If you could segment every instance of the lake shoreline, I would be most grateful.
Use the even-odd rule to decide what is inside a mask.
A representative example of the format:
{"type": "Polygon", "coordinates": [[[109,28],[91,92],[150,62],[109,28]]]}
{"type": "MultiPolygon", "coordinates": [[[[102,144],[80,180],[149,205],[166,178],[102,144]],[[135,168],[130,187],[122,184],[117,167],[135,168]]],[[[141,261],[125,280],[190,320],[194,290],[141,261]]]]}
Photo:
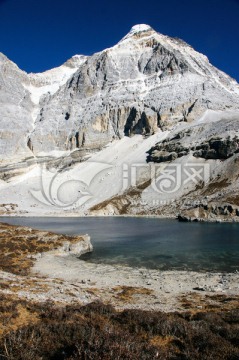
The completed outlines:
{"type": "Polygon", "coordinates": [[[24,226],[55,233],[73,236],[81,234],[89,234],[94,248],[93,252],[82,259],[90,263],[128,266],[133,268],[144,267],[149,269],[185,271],[233,272],[239,269],[239,262],[238,224],[202,223],[185,223],[169,219],[160,219],[149,217],[124,217],[89,217],[85,218],[79,217],[64,218],[60,217],[28,217],[2,218],[0,219],[13,225],[24,226]]]}
{"type": "MultiPolygon", "coordinates": [[[[191,310],[191,311],[206,310],[210,308],[225,309],[229,306],[231,307],[238,306],[239,298],[239,272],[219,272],[205,271],[201,272],[193,271],[170,270],[166,271],[148,269],[141,267],[133,267],[118,265],[97,264],[84,261],[78,258],[80,254],[78,250],[74,253],[70,244],[62,246],[62,241],[75,241],[73,237],[62,237],[62,235],[40,230],[33,230],[28,227],[7,225],[6,229],[1,223],[1,232],[6,241],[5,249],[2,253],[3,258],[10,255],[8,249],[16,246],[10,247],[6,235],[11,234],[9,241],[14,242],[25,250],[26,241],[24,245],[21,239],[26,239],[27,243],[34,241],[34,249],[30,246],[30,253],[21,253],[18,263],[23,272],[19,271],[7,271],[2,268],[0,272],[1,284],[0,289],[2,294],[16,297],[30,301],[39,302],[52,301],[59,304],[86,304],[97,301],[112,305],[119,310],[128,308],[135,309],[169,312],[191,310]],[[50,250],[42,250],[42,240],[45,236],[50,250]],[[60,243],[61,248],[53,250],[50,246],[52,237],[58,246],[60,243]],[[25,266],[23,260],[26,260],[29,271],[25,272],[25,266]],[[34,240],[34,236],[40,240],[39,244],[34,240]]],[[[93,250],[87,240],[85,252],[93,250]]],[[[76,236],[76,240],[86,241],[87,237],[76,236]]],[[[17,262],[13,259],[13,266],[17,262]]]]}
{"type": "Polygon", "coordinates": [[[174,220],[182,222],[187,222],[194,223],[198,222],[203,223],[221,223],[230,224],[239,223],[239,217],[234,217],[227,219],[221,217],[209,219],[200,218],[194,217],[183,217],[179,215],[175,216],[153,215],[152,214],[148,215],[139,215],[131,214],[133,215],[128,214],[120,215],[103,215],[89,214],[85,215],[73,213],[47,214],[34,215],[30,214],[17,214],[19,213],[10,214],[6,213],[0,215],[0,220],[7,217],[12,218],[40,218],[38,217],[47,218],[59,218],[63,217],[70,218],[81,218],[79,219],[86,218],[148,218],[157,219],[174,220]]]}
{"type": "Polygon", "coordinates": [[[37,260],[32,269],[34,274],[53,279],[61,279],[66,288],[69,283],[89,293],[88,298],[85,302],[98,300],[105,303],[109,303],[117,309],[131,308],[134,309],[162,311],[167,312],[184,310],[183,299],[200,300],[201,305],[195,304],[196,308],[207,304],[206,298],[221,296],[239,297],[239,272],[231,273],[215,272],[200,272],[173,270],[169,271],[152,270],[144,268],[132,268],[127,266],[98,264],[91,263],[71,257],[65,258],[54,256],[50,254],[46,254],[37,260]],[[128,299],[122,296],[122,292],[128,294],[128,299]]]}
{"type": "MultiPolygon", "coordinates": [[[[81,254],[92,250],[89,236],[68,236],[40,230],[34,230],[25,226],[12,226],[0,223],[0,298],[1,302],[0,321],[0,352],[3,357],[9,359],[33,359],[37,358],[54,359],[65,358],[68,350],[80,348],[84,358],[89,358],[89,348],[92,352],[91,358],[128,358],[131,349],[130,359],[140,359],[144,353],[147,359],[158,359],[158,353],[163,359],[175,357],[198,358],[198,348],[203,349],[205,354],[212,354],[216,360],[225,352],[225,359],[235,359],[238,354],[238,335],[236,331],[239,321],[239,273],[204,273],[185,271],[163,271],[88,263],[78,258],[81,254]]],[[[82,358],[78,351],[76,358],[82,358]]]]}
{"type": "MultiPolygon", "coordinates": [[[[25,272],[7,271],[2,268],[0,272],[1,282],[0,290],[2,294],[16,297],[30,301],[37,302],[53,301],[58,304],[86,304],[97,301],[112,305],[118,310],[127,309],[136,309],[169,312],[190,310],[194,311],[201,310],[206,310],[210,308],[225,309],[229,306],[231,307],[238,306],[239,296],[239,272],[229,273],[208,271],[204,272],[172,270],[170,271],[152,270],[141,267],[134,268],[120,265],[95,264],[84,261],[78,258],[80,252],[72,253],[70,245],[62,248],[62,235],[35,230],[25,227],[8,225],[7,229],[1,228],[2,236],[12,234],[8,241],[15,241],[21,246],[21,239],[26,237],[26,232],[30,236],[28,241],[32,241],[32,235],[36,236],[41,241],[38,249],[36,240],[34,249],[30,248],[33,253],[21,254],[19,265],[25,270],[23,259],[30,260],[28,264],[29,271],[25,272]],[[56,241],[60,240],[60,250],[42,251],[42,244],[41,239],[48,235],[50,243],[51,236],[56,241]]],[[[8,256],[8,252],[4,249],[2,256],[8,256]]],[[[87,241],[87,252],[92,250],[87,241]]],[[[6,239],[6,250],[9,244],[6,239]]],[[[23,242],[23,250],[25,251],[25,245],[23,242]]],[[[71,241],[69,236],[66,241],[71,241]]],[[[14,259],[13,265],[17,263],[14,259]]],[[[75,239],[78,241],[79,236],[75,239]]]]}

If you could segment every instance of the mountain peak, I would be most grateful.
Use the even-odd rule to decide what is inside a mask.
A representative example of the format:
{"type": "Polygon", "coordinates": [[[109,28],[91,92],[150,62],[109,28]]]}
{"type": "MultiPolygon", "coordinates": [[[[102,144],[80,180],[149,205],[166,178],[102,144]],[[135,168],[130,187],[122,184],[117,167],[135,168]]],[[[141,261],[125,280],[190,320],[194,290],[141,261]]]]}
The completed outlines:
{"type": "Polygon", "coordinates": [[[154,29],[150,28],[152,27],[146,24],[138,24],[134,26],[133,26],[130,31],[130,34],[141,32],[153,30],[154,29]]]}
{"type": "Polygon", "coordinates": [[[120,42],[130,38],[137,34],[145,33],[149,31],[154,31],[151,26],[150,26],[146,24],[136,24],[138,25],[134,25],[129,32],[129,34],[128,32],[120,42]]]}

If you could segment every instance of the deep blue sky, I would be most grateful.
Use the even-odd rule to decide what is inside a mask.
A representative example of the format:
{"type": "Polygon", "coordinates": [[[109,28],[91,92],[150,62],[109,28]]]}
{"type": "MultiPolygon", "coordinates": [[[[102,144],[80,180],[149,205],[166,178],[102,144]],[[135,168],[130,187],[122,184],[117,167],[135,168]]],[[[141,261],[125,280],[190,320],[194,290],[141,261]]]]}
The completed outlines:
{"type": "Polygon", "coordinates": [[[121,39],[130,29],[133,25],[143,23],[149,24],[156,30],[164,34],[182,38],[197,50],[207,55],[213,64],[239,81],[239,0],[162,0],[121,0],[117,1],[111,0],[83,0],[0,0],[0,50],[20,67],[28,72],[40,72],[59,65],[75,54],[84,54],[88,55],[113,45],[121,39]]]}

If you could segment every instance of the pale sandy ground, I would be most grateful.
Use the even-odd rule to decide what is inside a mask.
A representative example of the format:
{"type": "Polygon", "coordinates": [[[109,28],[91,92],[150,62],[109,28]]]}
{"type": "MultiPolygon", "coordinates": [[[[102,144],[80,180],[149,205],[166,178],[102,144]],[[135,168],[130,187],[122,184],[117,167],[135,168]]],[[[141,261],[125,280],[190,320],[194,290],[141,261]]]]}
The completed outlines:
{"type": "Polygon", "coordinates": [[[38,302],[52,301],[61,305],[80,304],[84,305],[93,301],[100,301],[112,305],[119,310],[127,308],[149,310],[158,310],[167,312],[188,310],[195,311],[207,310],[212,308],[228,310],[227,308],[238,306],[239,294],[239,273],[229,273],[225,274],[208,272],[202,273],[182,271],[162,271],[106,265],[94,264],[80,260],[73,256],[61,256],[49,253],[45,253],[38,257],[30,274],[26,276],[22,276],[0,271],[1,293],[11,295],[38,302]]]}
{"type": "Polygon", "coordinates": [[[85,303],[96,300],[100,300],[107,303],[110,303],[119,309],[124,308],[138,308],[148,310],[158,310],[167,311],[184,310],[181,303],[182,298],[192,299],[200,295],[201,303],[197,302],[196,307],[203,308],[204,300],[209,296],[218,295],[239,296],[239,273],[202,273],[182,271],[161,271],[127,267],[96,264],[89,263],[70,256],[66,257],[55,256],[48,253],[39,258],[36,262],[33,268],[33,272],[48,279],[57,279],[60,284],[55,295],[55,299],[59,297],[60,302],[65,300],[74,302],[78,301],[85,303]],[[72,296],[69,299],[69,292],[72,296]]]}

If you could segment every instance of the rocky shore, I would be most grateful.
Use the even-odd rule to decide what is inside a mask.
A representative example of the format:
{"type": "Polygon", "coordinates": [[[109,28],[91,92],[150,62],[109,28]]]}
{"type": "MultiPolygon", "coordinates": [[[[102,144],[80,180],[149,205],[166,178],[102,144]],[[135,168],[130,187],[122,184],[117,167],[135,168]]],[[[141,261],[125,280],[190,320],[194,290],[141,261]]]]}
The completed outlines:
{"type": "Polygon", "coordinates": [[[96,299],[111,304],[118,309],[127,308],[150,310],[171,311],[183,311],[184,307],[183,298],[190,299],[201,299],[195,308],[203,308],[208,305],[208,302],[211,296],[215,298],[225,295],[234,297],[239,295],[239,273],[224,274],[222,273],[201,273],[185,271],[163,271],[151,270],[143,268],[133,268],[121,266],[115,266],[100,264],[94,264],[70,257],[68,258],[55,257],[50,254],[47,254],[37,260],[32,270],[42,276],[62,280],[62,289],[67,288],[67,284],[74,284],[74,296],[85,303],[96,299]],[[83,298],[81,296],[80,288],[83,293],[83,298]]]}
{"type": "Polygon", "coordinates": [[[88,358],[115,359],[123,358],[138,359],[142,357],[146,359],[171,359],[176,354],[177,358],[194,359],[236,359],[238,355],[238,339],[239,273],[225,273],[174,271],[162,271],[88,263],[79,259],[80,254],[93,250],[88,236],[65,236],[18,226],[12,226],[0,223],[0,358],[12,360],[33,359],[71,359],[88,358]],[[196,356],[200,347],[202,351],[200,357],[196,356]]]}
{"type": "Polygon", "coordinates": [[[212,307],[221,308],[238,305],[239,293],[239,273],[224,273],[177,271],[161,271],[138,268],[89,263],[79,259],[80,254],[93,250],[88,236],[80,236],[72,237],[34,230],[24,227],[18,227],[1,223],[0,227],[1,247],[1,269],[0,274],[1,280],[0,293],[38,302],[51,301],[64,304],[86,304],[97,300],[112,305],[117,309],[130,308],[134,309],[157,310],[168,312],[175,311],[183,311],[187,309],[205,309],[212,307]]]}

